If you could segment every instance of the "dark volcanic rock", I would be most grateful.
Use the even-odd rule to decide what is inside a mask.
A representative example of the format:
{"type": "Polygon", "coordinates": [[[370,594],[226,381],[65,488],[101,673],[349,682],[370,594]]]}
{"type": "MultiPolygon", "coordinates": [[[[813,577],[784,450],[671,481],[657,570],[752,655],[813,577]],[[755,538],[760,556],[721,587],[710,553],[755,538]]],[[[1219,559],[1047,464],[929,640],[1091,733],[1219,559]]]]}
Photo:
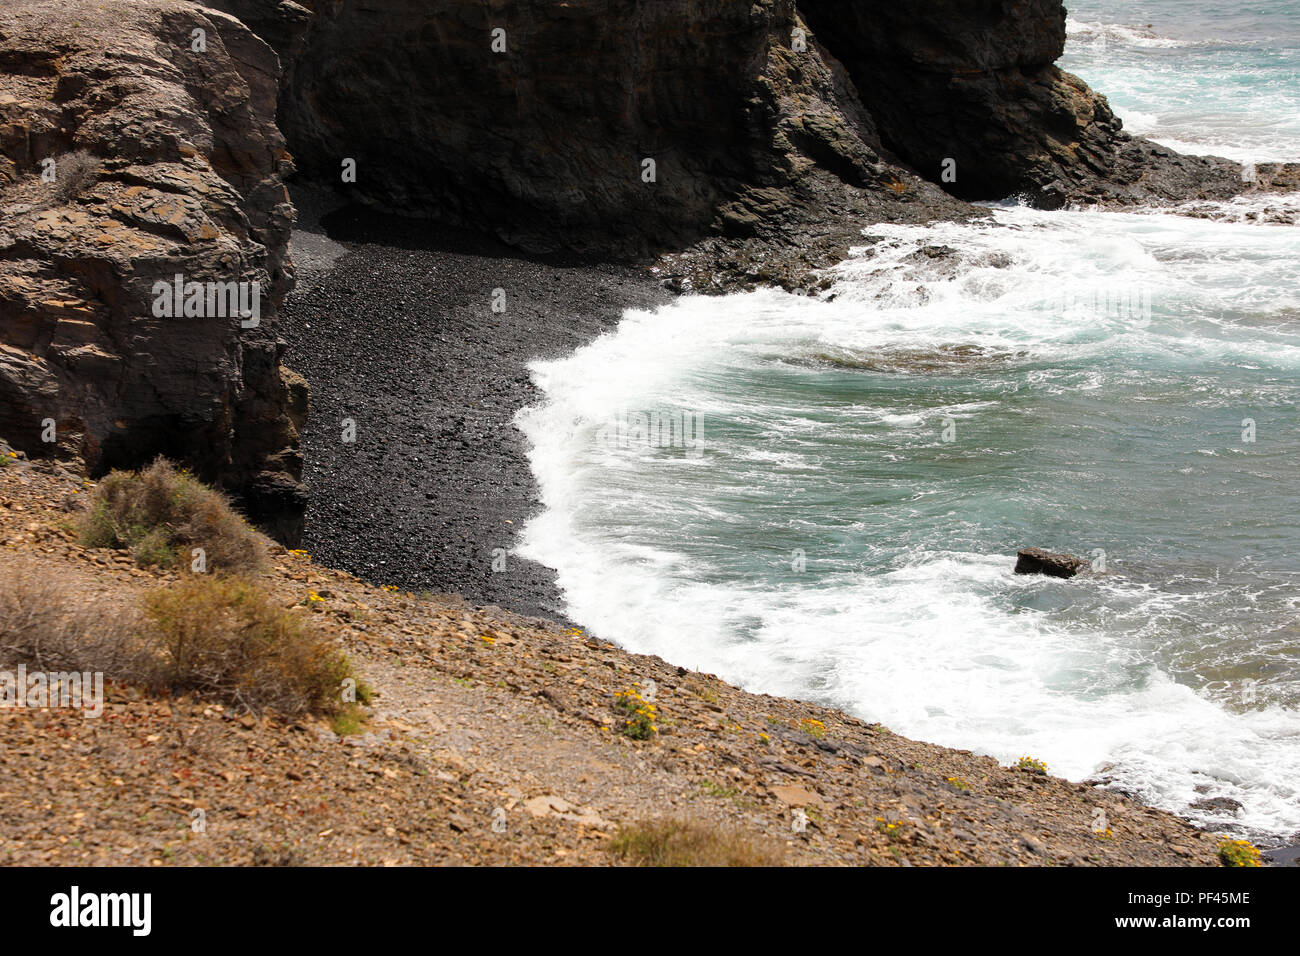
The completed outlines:
{"type": "Polygon", "coordinates": [[[1263,851],[1262,855],[1270,865],[1279,866],[1300,867],[1300,844],[1275,848],[1263,851]]]}
{"type": "Polygon", "coordinates": [[[1190,805],[1192,809],[1208,811],[1238,813],[1243,809],[1243,804],[1234,799],[1226,797],[1215,797],[1197,800],[1190,805]]]}
{"type": "Polygon", "coordinates": [[[800,9],[831,52],[846,66],[879,130],[883,145],[925,176],[967,199],[1002,199],[1019,193],[1042,207],[1055,208],[1069,202],[1149,202],[1231,197],[1249,189],[1268,188],[1268,180],[1244,184],[1240,165],[1222,159],[1183,156],[1125,133],[1104,97],[1053,64],[1064,53],[1066,12],[1061,0],[931,0],[920,5],[886,0],[799,0],[800,9]],[[942,179],[946,161],[955,161],[955,180],[942,179]]]}
{"type": "Polygon", "coordinates": [[[1014,571],[1018,574],[1039,574],[1063,578],[1070,578],[1091,567],[1091,563],[1087,560],[1067,554],[1050,552],[1039,548],[1029,548],[1018,551],[1018,558],[1014,571]]]}
{"type": "Polygon", "coordinates": [[[293,212],[280,177],[291,168],[274,116],[279,70],[276,55],[237,19],[180,2],[108,3],[21,0],[0,10],[0,195],[0,433],[29,454],[83,458],[92,473],[144,464],[160,453],[179,460],[239,497],[250,517],[289,542],[297,535],[304,506],[297,432],[306,413],[305,384],[280,367],[284,345],[275,334],[276,310],[293,281],[287,247],[293,212]],[[203,317],[158,317],[155,282],[172,282],[177,274],[187,282],[244,283],[260,292],[260,325],[242,329],[240,318],[204,304],[203,317]],[[194,50],[194,30],[204,30],[205,50],[194,50]]]}
{"type": "Polygon", "coordinates": [[[291,0],[214,0],[199,5],[224,12],[236,17],[273,48],[282,61],[282,69],[286,69],[302,51],[309,28],[314,16],[310,7],[315,6],[315,0],[305,0],[306,7],[291,0]]]}
{"type": "Polygon", "coordinates": [[[681,287],[702,290],[762,285],[805,286],[812,270],[840,260],[862,222],[946,219],[971,213],[960,200],[987,200],[1021,194],[1041,206],[1219,199],[1256,189],[1285,188],[1300,169],[1265,170],[1249,185],[1235,162],[1180,155],[1125,133],[1103,97],[1054,65],[1065,47],[1065,11],[1060,0],[938,0],[916,5],[877,0],[587,0],[480,3],[452,0],[211,0],[247,22],[280,52],[287,72],[280,101],[280,122],[305,175],[375,207],[483,231],[530,251],[572,250],[618,260],[686,250],[665,269],[681,287]],[[355,182],[343,182],[344,162],[355,162],[355,182]]]}
{"type": "Polygon", "coordinates": [[[811,39],[791,0],[655,0],[569,0],[489,4],[444,0],[314,3],[315,15],[304,40],[275,0],[216,0],[224,7],[261,25],[266,37],[283,47],[288,69],[279,107],[281,123],[303,173],[380,208],[486,231],[529,251],[574,250],[603,257],[635,258],[652,251],[680,249],[707,234],[741,241],[824,215],[817,206],[840,207],[846,189],[868,197],[853,213],[880,219],[873,207],[916,207],[918,193],[946,215],[959,207],[937,190],[880,160],[876,130],[845,71],[811,39]],[[343,162],[356,161],[356,183],[342,183],[343,162]]]}

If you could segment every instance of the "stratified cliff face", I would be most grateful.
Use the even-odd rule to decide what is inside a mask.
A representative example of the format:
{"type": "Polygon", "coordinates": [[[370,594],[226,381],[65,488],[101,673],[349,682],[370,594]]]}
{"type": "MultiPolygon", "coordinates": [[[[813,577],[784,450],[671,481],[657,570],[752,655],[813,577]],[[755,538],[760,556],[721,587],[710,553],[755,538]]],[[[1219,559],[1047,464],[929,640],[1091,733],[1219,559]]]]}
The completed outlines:
{"type": "Polygon", "coordinates": [[[1240,193],[1240,167],[1225,161],[1183,156],[1125,134],[1104,98],[1053,64],[1064,53],[1066,12],[1061,0],[928,0],[924,3],[900,3],[895,0],[799,0],[800,8],[829,50],[845,64],[881,133],[883,145],[930,180],[967,199],[1000,199],[1018,194],[1041,206],[1056,207],[1066,202],[1175,200],[1240,193]]]}
{"type": "Polygon", "coordinates": [[[284,346],[274,334],[275,312],[292,282],[287,246],[293,212],[280,177],[291,169],[274,117],[280,67],[274,53],[240,22],[223,14],[168,0],[146,3],[19,0],[0,10],[0,296],[0,434],[29,455],[81,456],[92,473],[141,465],[161,453],[188,463],[200,476],[237,494],[250,517],[289,541],[300,531],[303,502],[298,436],[306,411],[306,385],[279,365],[284,346]]]}

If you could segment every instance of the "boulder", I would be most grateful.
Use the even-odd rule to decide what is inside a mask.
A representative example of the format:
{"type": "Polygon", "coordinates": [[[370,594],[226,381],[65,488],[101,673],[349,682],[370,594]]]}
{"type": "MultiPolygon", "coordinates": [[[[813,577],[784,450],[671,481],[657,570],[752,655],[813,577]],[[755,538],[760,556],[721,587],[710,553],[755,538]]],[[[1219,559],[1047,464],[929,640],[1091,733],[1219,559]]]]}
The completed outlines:
{"type": "Polygon", "coordinates": [[[1039,574],[1062,578],[1071,578],[1083,571],[1091,568],[1091,561],[1064,553],[1056,553],[1037,548],[1028,548],[1019,551],[1016,565],[1014,570],[1016,574],[1039,574]]]}
{"type": "Polygon", "coordinates": [[[1229,797],[1211,797],[1197,800],[1190,805],[1192,809],[1222,813],[1239,814],[1244,807],[1241,802],[1229,797]]]}

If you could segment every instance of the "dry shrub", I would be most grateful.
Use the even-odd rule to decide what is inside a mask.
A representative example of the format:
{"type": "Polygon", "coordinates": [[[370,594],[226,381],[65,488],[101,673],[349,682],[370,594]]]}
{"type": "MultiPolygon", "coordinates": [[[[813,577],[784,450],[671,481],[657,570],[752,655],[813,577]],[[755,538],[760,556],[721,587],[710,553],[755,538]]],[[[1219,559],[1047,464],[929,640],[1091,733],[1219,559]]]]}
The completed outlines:
{"type": "Polygon", "coordinates": [[[52,186],[54,196],[58,203],[67,203],[78,198],[97,181],[100,161],[84,149],[58,156],[55,161],[55,180],[52,186]]]}
{"type": "Polygon", "coordinates": [[[11,557],[0,557],[0,665],[24,664],[41,670],[103,672],[107,678],[151,686],[158,682],[160,660],[147,635],[142,616],[134,606],[104,606],[101,599],[77,590],[69,581],[54,578],[47,565],[43,573],[35,563],[11,557]]]}
{"type": "MultiPolygon", "coordinates": [[[[45,671],[101,672],[109,680],[155,690],[191,691],[251,710],[273,709],[287,715],[343,713],[342,682],[352,674],[348,659],[329,639],[243,578],[190,575],[179,584],[155,590],[145,598],[145,611],[78,588],[71,580],[54,578],[50,565],[0,556],[0,666],[26,665],[45,671]]],[[[366,701],[370,690],[358,681],[357,700],[366,701]]]]}
{"type": "Polygon", "coordinates": [[[760,867],[784,865],[784,851],[778,844],[753,838],[742,831],[719,828],[685,820],[663,819],[621,827],[608,846],[608,851],[630,865],[664,867],[760,867]]]}
{"type": "Polygon", "coordinates": [[[146,608],[165,655],[164,680],[175,689],[211,695],[253,711],[268,708],[290,715],[306,712],[334,712],[340,708],[342,682],[352,674],[347,658],[331,641],[292,612],[283,609],[247,580],[196,575],[174,586],[155,591],[146,598],[146,608]]]}
{"type": "Polygon", "coordinates": [[[81,528],[81,539],[87,546],[127,549],[140,566],[158,565],[164,567],[190,564],[192,548],[203,548],[208,572],[248,574],[261,570],[265,562],[265,540],[234,511],[226,497],[160,458],[150,467],[138,473],[113,471],[100,482],[81,528]]]}

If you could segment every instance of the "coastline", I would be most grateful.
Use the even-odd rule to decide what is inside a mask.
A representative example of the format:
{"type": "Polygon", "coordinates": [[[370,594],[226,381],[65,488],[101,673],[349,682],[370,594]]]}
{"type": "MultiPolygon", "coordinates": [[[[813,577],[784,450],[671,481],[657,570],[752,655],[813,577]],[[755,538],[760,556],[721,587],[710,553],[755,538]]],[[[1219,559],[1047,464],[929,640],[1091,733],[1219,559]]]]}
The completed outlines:
{"type": "MultiPolygon", "coordinates": [[[[11,865],[263,866],[380,865],[656,865],[626,850],[636,833],[675,832],[693,836],[676,865],[1089,866],[1215,866],[1220,838],[1176,816],[1107,790],[1051,776],[1040,767],[1003,767],[989,757],[918,741],[820,705],[744,691],[715,677],[625,650],[574,629],[489,608],[477,610],[454,597],[424,597],[378,587],[268,542],[268,566],[255,579],[269,597],[332,636],[373,692],[361,723],[349,730],[320,717],[259,714],[190,693],[154,695],[132,686],[106,682],[103,720],[87,719],[77,707],[0,707],[0,771],[8,782],[0,862],[11,865]],[[656,697],[656,730],[644,739],[621,732],[619,697],[631,688],[656,697]],[[190,830],[197,810],[205,828],[190,830]]],[[[187,568],[138,568],[125,552],[82,546],[67,521],[94,492],[94,483],[47,463],[21,461],[0,470],[0,582],[35,574],[78,594],[92,594],[101,613],[122,614],[191,574],[187,568]]]]}
{"type": "Polygon", "coordinates": [[[1000,31],[953,15],[946,1],[927,13],[950,41],[892,65],[878,53],[904,43],[918,14],[822,32],[828,46],[787,52],[786,39],[834,8],[817,0],[735,7],[703,0],[661,25],[598,14],[578,21],[615,41],[570,54],[575,11],[523,4],[516,21],[542,59],[515,50],[484,71],[480,24],[446,32],[444,12],[379,3],[362,11],[275,5],[292,23],[261,22],[246,0],[219,2],[231,15],[176,0],[109,6],[24,0],[0,15],[8,76],[0,182],[7,210],[0,281],[0,561],[65,588],[104,615],[130,611],[186,574],[135,565],[125,550],[83,546],[74,519],[105,473],[167,457],[233,498],[247,519],[279,540],[256,584],[349,652],[378,693],[357,732],[119,684],[102,725],[53,707],[1,712],[10,743],[0,762],[13,783],[0,850],[7,863],[609,862],[603,843],[654,815],[743,830],[786,845],[789,863],[1212,865],[1218,859],[1210,829],[1111,790],[904,737],[799,697],[768,697],[583,634],[567,620],[553,570],[511,555],[518,533],[541,506],[515,413],[542,398],[527,369],[534,360],[565,356],[615,327],[626,309],[654,309],[684,290],[805,289],[864,223],[966,217],[989,171],[1017,174],[990,193],[1054,209],[1064,202],[1130,208],[1198,201],[1206,218],[1222,200],[1300,185],[1300,164],[1261,164],[1250,187],[1234,161],[1182,156],[1125,133],[1102,96],[1059,68],[1066,11],[1054,0],[1000,31]],[[325,192],[292,186],[301,217],[295,230],[285,179],[334,183],[361,147],[360,200],[458,224],[337,207],[325,192]],[[620,736],[620,695],[649,683],[662,696],[665,733],[650,740],[620,736]],[[157,279],[182,280],[208,294],[189,323],[152,311],[157,279]],[[246,326],[212,297],[235,285],[261,291],[265,324],[246,326]],[[630,163],[667,129],[685,148],[659,156],[661,180],[630,163]],[[658,268],[609,264],[617,250],[668,249],[658,268]],[[215,840],[190,840],[184,822],[193,810],[213,810],[215,840]],[[491,226],[510,243],[585,252],[535,256],[485,235],[491,226]],[[193,32],[213,40],[204,58],[174,41],[193,32]],[[509,842],[494,827],[503,806],[511,817],[509,842]],[[115,796],[91,807],[87,786],[115,796]]]}
{"type": "MultiPolygon", "coordinates": [[[[310,498],[304,545],[315,561],[370,583],[477,607],[481,613],[522,619],[539,628],[570,627],[552,568],[510,556],[504,573],[491,570],[493,548],[512,549],[515,535],[542,507],[527,456],[526,439],[513,423],[515,412],[541,398],[526,369],[531,361],[568,354],[615,327],[624,310],[665,304],[674,298],[648,272],[627,266],[594,265],[525,255],[482,236],[352,208],[332,209],[318,193],[295,193],[304,208],[293,251],[299,264],[299,289],[284,306],[284,335],[290,341],[289,360],[312,384],[312,417],[303,441],[310,498]],[[340,442],[338,430],[319,427],[349,414],[357,419],[357,442],[351,448],[340,442]],[[488,304],[491,287],[509,288],[507,312],[494,314],[488,304]],[[333,358],[348,353],[339,367],[367,371],[359,383],[335,374],[333,358]],[[402,285],[392,309],[378,296],[394,278],[402,285]],[[423,348],[423,342],[454,342],[460,347],[440,355],[423,348]]],[[[1110,793],[1142,806],[1139,797],[1085,783],[1069,785],[1110,793]]],[[[607,650],[632,658],[642,657],[602,641],[607,650]]],[[[1277,862],[1292,862],[1284,843],[1277,862]]]]}

